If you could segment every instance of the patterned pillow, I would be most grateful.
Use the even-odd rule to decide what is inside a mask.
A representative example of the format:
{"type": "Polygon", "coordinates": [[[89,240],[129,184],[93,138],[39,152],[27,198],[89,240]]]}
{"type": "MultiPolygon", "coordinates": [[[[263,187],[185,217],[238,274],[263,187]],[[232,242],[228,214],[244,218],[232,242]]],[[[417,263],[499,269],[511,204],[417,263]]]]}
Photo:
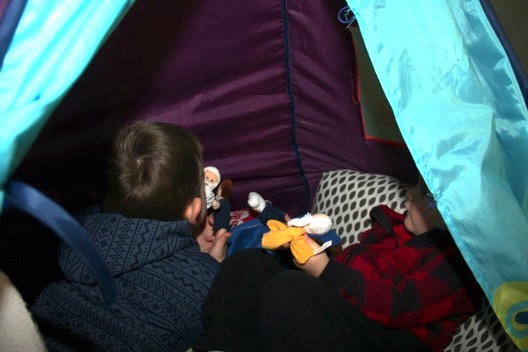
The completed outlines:
{"type": "MultiPolygon", "coordinates": [[[[357,241],[359,235],[370,226],[369,212],[372,207],[379,204],[385,204],[397,211],[404,212],[405,193],[408,184],[394,177],[367,173],[350,170],[337,170],[324,172],[315,195],[312,213],[325,213],[333,219],[336,232],[341,236],[344,247],[357,241]]],[[[519,351],[505,332],[485,298],[482,309],[461,326],[446,351],[451,352],[508,352],[519,351]]]]}
{"type": "Polygon", "coordinates": [[[478,312],[462,325],[450,344],[445,351],[450,352],[521,352],[514,344],[509,336],[507,335],[488,302],[484,297],[483,304],[479,312],[478,312]]]}
{"type": "Polygon", "coordinates": [[[385,204],[397,211],[402,212],[404,208],[405,195],[407,184],[394,177],[389,176],[365,173],[349,170],[337,170],[324,173],[319,184],[314,201],[312,213],[325,213],[333,219],[335,231],[343,238],[343,246],[356,242],[359,235],[370,226],[369,212],[372,207],[379,204],[385,204]]]}

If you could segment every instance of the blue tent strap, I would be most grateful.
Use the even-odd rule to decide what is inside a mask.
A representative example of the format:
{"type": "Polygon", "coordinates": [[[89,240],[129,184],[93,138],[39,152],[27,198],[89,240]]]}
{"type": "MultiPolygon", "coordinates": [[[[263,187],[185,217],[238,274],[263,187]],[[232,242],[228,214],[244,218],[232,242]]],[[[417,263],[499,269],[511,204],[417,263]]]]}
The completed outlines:
{"type": "Polygon", "coordinates": [[[4,206],[18,209],[31,215],[54,231],[65,243],[71,247],[74,252],[82,258],[86,266],[98,283],[102,294],[106,303],[110,305],[114,302],[117,296],[117,292],[114,281],[109,269],[87,234],[77,221],[61,207],[43,194],[27,184],[17,181],[11,181],[7,183],[5,190],[5,201],[4,206]]]}

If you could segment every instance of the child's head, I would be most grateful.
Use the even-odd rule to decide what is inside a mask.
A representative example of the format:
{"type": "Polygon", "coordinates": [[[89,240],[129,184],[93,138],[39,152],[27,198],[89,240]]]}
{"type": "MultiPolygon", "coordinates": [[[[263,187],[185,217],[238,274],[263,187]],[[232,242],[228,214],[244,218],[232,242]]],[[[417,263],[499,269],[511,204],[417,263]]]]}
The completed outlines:
{"type": "Polygon", "coordinates": [[[415,235],[420,235],[434,229],[439,229],[448,230],[445,224],[430,192],[422,177],[420,176],[417,184],[407,190],[405,206],[407,211],[404,223],[407,230],[415,235]]]}
{"type": "Polygon", "coordinates": [[[204,206],[202,146],[197,137],[189,131],[173,124],[139,121],[121,129],[114,138],[107,161],[105,192],[102,201],[103,211],[118,213],[128,217],[147,218],[166,221],[187,219],[192,222],[201,221],[205,213],[204,206]]]}

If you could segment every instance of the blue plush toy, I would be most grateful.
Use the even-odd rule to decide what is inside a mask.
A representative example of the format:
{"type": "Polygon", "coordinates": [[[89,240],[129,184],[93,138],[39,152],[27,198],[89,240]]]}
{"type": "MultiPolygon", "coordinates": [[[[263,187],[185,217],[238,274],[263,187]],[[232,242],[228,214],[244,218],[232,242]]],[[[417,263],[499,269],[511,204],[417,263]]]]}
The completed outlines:
{"type": "MultiPolygon", "coordinates": [[[[227,256],[228,256],[240,250],[250,248],[262,248],[262,238],[264,234],[269,232],[270,228],[266,225],[269,220],[276,220],[286,223],[286,213],[272,205],[269,201],[265,201],[257,192],[251,192],[248,196],[248,205],[260,215],[257,218],[231,228],[231,236],[228,243],[227,256]]],[[[303,228],[306,234],[323,245],[324,248],[331,246],[340,246],[341,239],[335,230],[331,229],[332,225],[332,221],[330,217],[324,214],[312,214],[308,213],[303,216],[291,219],[287,222],[287,226],[303,228]]],[[[270,253],[274,254],[272,250],[270,253]]]]}

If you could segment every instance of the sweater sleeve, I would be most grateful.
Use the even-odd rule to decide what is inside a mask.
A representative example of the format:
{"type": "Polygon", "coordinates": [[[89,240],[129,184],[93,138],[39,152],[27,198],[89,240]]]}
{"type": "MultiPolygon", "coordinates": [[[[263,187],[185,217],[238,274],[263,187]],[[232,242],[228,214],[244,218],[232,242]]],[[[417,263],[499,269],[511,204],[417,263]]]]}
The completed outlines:
{"type": "MultiPolygon", "coordinates": [[[[425,325],[474,310],[468,288],[464,282],[467,271],[462,258],[456,249],[449,247],[441,251],[418,249],[410,249],[400,253],[405,260],[414,254],[420,261],[411,272],[400,271],[392,265],[383,261],[371,262],[363,255],[367,250],[360,253],[352,260],[344,264],[332,259],[318,278],[324,282],[330,287],[335,289],[352,304],[356,306],[368,317],[387,327],[402,329],[425,325]]],[[[469,276],[469,282],[475,281],[469,276]]]]}

